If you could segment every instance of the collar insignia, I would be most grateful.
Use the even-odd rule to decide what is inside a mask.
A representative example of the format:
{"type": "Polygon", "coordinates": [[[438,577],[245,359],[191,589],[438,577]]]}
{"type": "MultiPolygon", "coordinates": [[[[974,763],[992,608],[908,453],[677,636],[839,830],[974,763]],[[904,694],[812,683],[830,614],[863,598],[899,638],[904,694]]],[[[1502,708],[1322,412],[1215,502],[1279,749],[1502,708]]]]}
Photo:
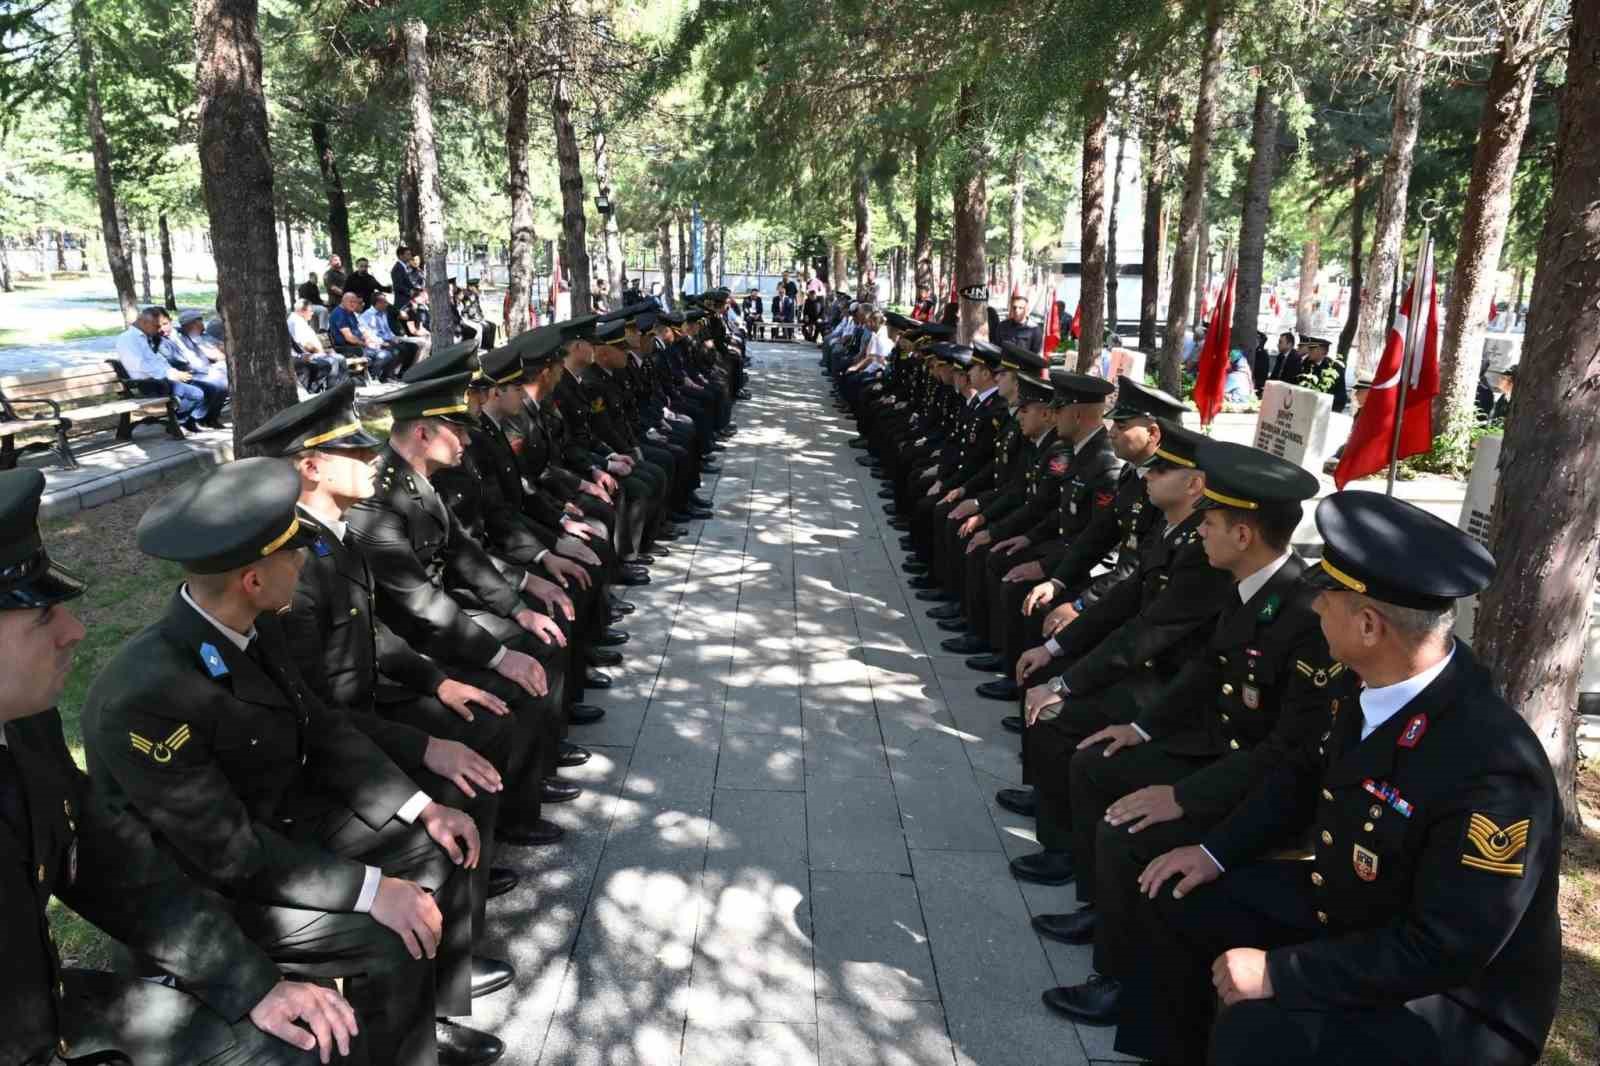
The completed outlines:
{"type": "Polygon", "coordinates": [[[209,643],[203,643],[199,650],[201,660],[210,676],[215,679],[228,675],[230,671],[217,648],[209,643]]]}
{"type": "Polygon", "coordinates": [[[331,553],[331,548],[322,536],[318,536],[311,546],[314,553],[319,557],[328,557],[331,553]]]}
{"type": "Polygon", "coordinates": [[[1426,732],[1428,725],[1427,715],[1423,712],[1413,716],[1407,723],[1396,742],[1398,747],[1410,749],[1415,748],[1426,732]]]}
{"type": "Polygon", "coordinates": [[[1268,599],[1261,610],[1258,615],[1259,620],[1265,622],[1270,622],[1275,616],[1278,611],[1280,604],[1280,599],[1277,594],[1273,594],[1268,599]]]}

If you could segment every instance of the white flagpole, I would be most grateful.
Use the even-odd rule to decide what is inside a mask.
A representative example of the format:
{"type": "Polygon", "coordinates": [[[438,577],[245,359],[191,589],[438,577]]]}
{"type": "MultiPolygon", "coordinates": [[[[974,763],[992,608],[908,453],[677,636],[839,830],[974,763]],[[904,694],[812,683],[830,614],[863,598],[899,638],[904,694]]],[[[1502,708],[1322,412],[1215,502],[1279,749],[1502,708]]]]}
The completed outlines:
{"type": "Polygon", "coordinates": [[[1424,303],[1431,293],[1433,272],[1433,241],[1431,235],[1431,216],[1424,216],[1423,248],[1417,261],[1417,269],[1413,279],[1406,333],[1403,344],[1387,479],[1386,495],[1393,496],[1406,399],[1409,388],[1413,358],[1420,359],[1432,303],[1425,308],[1424,303]]]}

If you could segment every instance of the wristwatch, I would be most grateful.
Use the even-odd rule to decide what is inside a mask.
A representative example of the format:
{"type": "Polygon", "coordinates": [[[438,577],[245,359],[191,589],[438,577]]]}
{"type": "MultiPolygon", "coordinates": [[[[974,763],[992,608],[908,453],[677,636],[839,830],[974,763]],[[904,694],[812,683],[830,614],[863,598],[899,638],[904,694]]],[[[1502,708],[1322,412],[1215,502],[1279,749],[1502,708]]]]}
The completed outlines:
{"type": "Polygon", "coordinates": [[[1048,681],[1047,686],[1053,695],[1064,697],[1069,695],[1070,691],[1062,676],[1058,676],[1053,677],[1048,681]]]}

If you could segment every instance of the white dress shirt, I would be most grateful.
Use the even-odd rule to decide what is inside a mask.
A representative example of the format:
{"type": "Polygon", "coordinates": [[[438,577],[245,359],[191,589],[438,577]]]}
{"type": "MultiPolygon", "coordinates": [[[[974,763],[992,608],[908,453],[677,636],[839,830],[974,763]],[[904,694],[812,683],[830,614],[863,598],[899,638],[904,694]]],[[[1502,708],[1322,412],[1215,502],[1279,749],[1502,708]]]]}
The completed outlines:
{"type": "Polygon", "coordinates": [[[1453,658],[1456,644],[1452,641],[1449,652],[1436,664],[1420,673],[1400,682],[1382,687],[1364,687],[1359,696],[1363,720],[1361,734],[1362,741],[1400,712],[1445,670],[1453,658]]]}
{"type": "Polygon", "coordinates": [[[149,338],[135,326],[130,326],[116,338],[115,348],[116,356],[132,380],[165,380],[176,377],[177,371],[160,355],[152,349],[149,338]]]}
{"type": "Polygon", "coordinates": [[[1237,583],[1237,590],[1241,603],[1246,603],[1269,582],[1274,575],[1286,564],[1290,557],[1290,553],[1286,551],[1250,575],[1237,583]]]}
{"type": "MultiPolygon", "coordinates": [[[[201,607],[191,596],[186,582],[180,589],[180,595],[186,603],[229,642],[243,653],[257,634],[254,627],[247,633],[241,633],[231,628],[201,607]]],[[[381,869],[367,864],[364,882],[353,909],[357,913],[369,913],[373,904],[382,878],[381,869]]],[[[411,825],[432,800],[426,793],[419,790],[396,812],[396,817],[406,824],[411,825]]],[[[336,534],[342,542],[343,526],[342,521],[336,534]]]]}

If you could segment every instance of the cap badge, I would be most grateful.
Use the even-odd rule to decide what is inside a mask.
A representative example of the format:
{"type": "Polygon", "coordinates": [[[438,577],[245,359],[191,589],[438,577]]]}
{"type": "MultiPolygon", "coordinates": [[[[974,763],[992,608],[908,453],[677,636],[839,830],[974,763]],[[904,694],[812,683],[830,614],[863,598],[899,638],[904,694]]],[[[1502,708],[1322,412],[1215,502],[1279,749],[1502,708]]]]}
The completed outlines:
{"type": "Polygon", "coordinates": [[[201,660],[209,675],[214,679],[228,675],[230,671],[217,648],[209,643],[203,643],[199,650],[201,660]]]}

